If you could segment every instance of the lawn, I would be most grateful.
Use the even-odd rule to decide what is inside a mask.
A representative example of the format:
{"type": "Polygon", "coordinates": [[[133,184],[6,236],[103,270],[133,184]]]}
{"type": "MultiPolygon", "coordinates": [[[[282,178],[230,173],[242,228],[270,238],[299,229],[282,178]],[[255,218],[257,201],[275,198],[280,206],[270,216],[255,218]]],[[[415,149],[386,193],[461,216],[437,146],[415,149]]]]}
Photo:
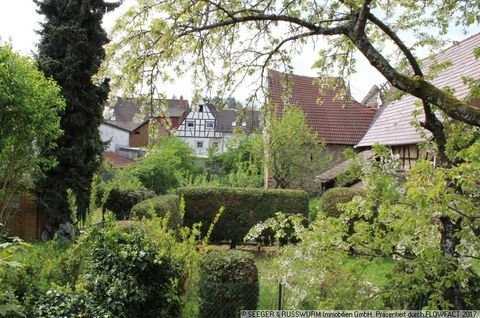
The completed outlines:
{"type": "MultiPolygon", "coordinates": [[[[256,254],[256,263],[259,273],[259,281],[260,289],[258,307],[259,310],[265,310],[278,309],[278,298],[279,284],[273,276],[272,269],[272,263],[275,256],[269,255],[256,254]]],[[[386,275],[392,271],[395,261],[390,258],[386,258],[380,261],[374,261],[363,268],[365,277],[367,280],[378,286],[384,286],[386,283],[386,275]]],[[[350,267],[358,265],[359,260],[352,257],[345,261],[345,266],[350,267]]],[[[287,291],[283,290],[284,295],[289,292],[287,291]]]]}

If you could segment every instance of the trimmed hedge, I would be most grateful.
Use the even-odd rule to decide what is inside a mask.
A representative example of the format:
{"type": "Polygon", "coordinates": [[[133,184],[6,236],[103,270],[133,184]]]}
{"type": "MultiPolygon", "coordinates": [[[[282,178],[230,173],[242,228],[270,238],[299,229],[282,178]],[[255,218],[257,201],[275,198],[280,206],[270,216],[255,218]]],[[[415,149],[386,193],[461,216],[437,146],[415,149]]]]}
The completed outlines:
{"type": "Polygon", "coordinates": [[[168,213],[170,214],[169,221],[169,226],[173,229],[179,229],[182,225],[182,218],[180,214],[179,203],[179,197],[176,195],[161,195],[140,202],[135,205],[131,210],[131,218],[136,219],[141,219],[144,217],[148,217],[150,210],[153,209],[158,217],[164,217],[168,213]]]}
{"type": "Polygon", "coordinates": [[[185,208],[184,225],[191,226],[195,223],[202,222],[201,232],[204,236],[207,232],[209,227],[221,207],[224,207],[224,211],[213,230],[209,241],[216,242],[230,240],[233,248],[237,242],[241,242],[251,227],[260,222],[274,216],[276,212],[293,213],[301,213],[306,217],[308,213],[308,202],[309,198],[306,192],[299,190],[278,190],[280,189],[269,190],[249,188],[203,187],[187,187],[176,190],[179,195],[183,195],[185,203],[185,208]]]}
{"type": "Polygon", "coordinates": [[[200,298],[200,317],[204,318],[217,317],[238,317],[241,310],[255,310],[257,306],[259,291],[258,271],[254,261],[253,256],[249,253],[236,250],[215,250],[209,252],[205,257],[201,265],[201,275],[199,284],[200,298]]]}
{"type": "Polygon", "coordinates": [[[147,199],[155,196],[154,192],[143,187],[133,189],[129,189],[113,188],[110,192],[108,197],[104,205],[104,209],[112,211],[115,216],[116,220],[125,220],[129,219],[132,207],[138,203],[147,199]]]}
{"type": "Polygon", "coordinates": [[[321,200],[321,209],[327,216],[334,217],[340,217],[341,212],[337,208],[337,203],[345,203],[349,202],[356,196],[365,196],[365,191],[361,189],[349,188],[342,187],[338,187],[329,189],[322,195],[321,200]]]}

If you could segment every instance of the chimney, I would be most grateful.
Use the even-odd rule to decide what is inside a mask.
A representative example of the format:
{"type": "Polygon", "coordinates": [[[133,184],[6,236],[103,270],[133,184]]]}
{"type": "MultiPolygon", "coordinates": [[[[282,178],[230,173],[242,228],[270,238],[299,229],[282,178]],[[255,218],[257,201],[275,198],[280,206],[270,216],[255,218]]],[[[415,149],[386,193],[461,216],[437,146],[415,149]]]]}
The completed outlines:
{"type": "Polygon", "coordinates": [[[180,97],[178,103],[178,107],[181,109],[185,108],[184,107],[183,103],[184,99],[183,100],[183,95],[180,95],[180,97]]]}

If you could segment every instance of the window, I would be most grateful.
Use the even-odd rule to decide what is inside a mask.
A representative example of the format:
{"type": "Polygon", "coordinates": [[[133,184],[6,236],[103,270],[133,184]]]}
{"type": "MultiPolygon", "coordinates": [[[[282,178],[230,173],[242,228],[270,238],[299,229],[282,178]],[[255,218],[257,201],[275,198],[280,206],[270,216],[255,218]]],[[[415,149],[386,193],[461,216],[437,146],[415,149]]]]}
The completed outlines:
{"type": "Polygon", "coordinates": [[[247,123],[246,122],[242,122],[241,125],[242,127],[246,127],[247,125],[247,123]]]}
{"type": "Polygon", "coordinates": [[[203,105],[199,105],[199,112],[203,112],[203,105]]]}
{"type": "Polygon", "coordinates": [[[214,127],[214,121],[206,121],[205,126],[206,129],[213,129],[214,127]]]}
{"type": "Polygon", "coordinates": [[[187,121],[186,124],[187,128],[194,128],[195,123],[193,122],[195,121],[187,121]]]}
{"type": "Polygon", "coordinates": [[[232,127],[236,127],[237,125],[237,123],[236,122],[232,122],[232,127]]]}
{"type": "Polygon", "coordinates": [[[212,144],[214,148],[219,149],[219,143],[217,142],[213,142],[212,144]]]}
{"type": "Polygon", "coordinates": [[[203,148],[203,142],[201,141],[197,141],[197,148],[203,148]]]}

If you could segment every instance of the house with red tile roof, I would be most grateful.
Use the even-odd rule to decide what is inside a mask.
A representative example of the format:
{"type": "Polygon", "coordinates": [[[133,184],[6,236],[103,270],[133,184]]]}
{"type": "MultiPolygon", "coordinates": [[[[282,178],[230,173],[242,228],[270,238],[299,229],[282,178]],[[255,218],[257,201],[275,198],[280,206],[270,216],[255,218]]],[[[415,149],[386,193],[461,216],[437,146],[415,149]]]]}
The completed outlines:
{"type": "MultiPolygon", "coordinates": [[[[325,170],[329,169],[340,162],[344,161],[342,153],[346,148],[351,148],[360,141],[370,126],[377,111],[375,107],[366,107],[355,100],[349,93],[343,80],[339,78],[324,79],[298,75],[281,73],[276,71],[270,71],[268,76],[269,94],[269,103],[273,105],[275,114],[281,117],[287,105],[296,105],[305,113],[306,123],[319,138],[325,142],[327,157],[331,155],[332,159],[326,166],[325,170]]],[[[306,180],[299,180],[298,186],[312,192],[320,192],[320,184],[313,184],[314,176],[306,180]]]]}
{"type": "MultiPolygon", "coordinates": [[[[378,114],[367,132],[356,145],[356,149],[367,149],[376,143],[387,145],[401,160],[403,170],[408,170],[419,158],[431,158],[432,155],[421,149],[419,144],[433,137],[430,132],[412,125],[414,120],[423,121],[424,115],[419,103],[419,99],[410,95],[404,95],[399,99],[381,107],[378,114]],[[415,118],[414,111],[419,111],[420,115],[415,118]]],[[[480,79],[480,60],[476,59],[473,52],[474,49],[480,47],[480,32],[450,47],[433,57],[425,59],[421,62],[424,74],[428,74],[430,68],[433,63],[451,62],[450,66],[438,72],[430,82],[438,87],[452,90],[458,99],[468,99],[470,90],[463,78],[480,79]]],[[[472,103],[478,103],[478,99],[472,103]]]]}

